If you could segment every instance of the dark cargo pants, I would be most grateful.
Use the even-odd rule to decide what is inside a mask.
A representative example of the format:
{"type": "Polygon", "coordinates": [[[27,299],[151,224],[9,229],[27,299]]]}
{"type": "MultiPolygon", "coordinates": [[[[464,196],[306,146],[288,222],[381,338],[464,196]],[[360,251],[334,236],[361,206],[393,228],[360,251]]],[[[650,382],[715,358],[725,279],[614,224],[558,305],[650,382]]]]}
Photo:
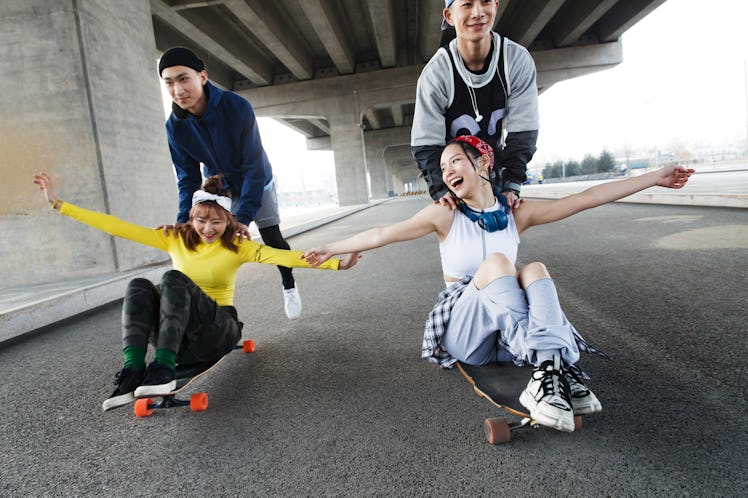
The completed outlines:
{"type": "Polygon", "coordinates": [[[241,324],[238,320],[236,310],[231,306],[221,307],[184,274],[176,270],[165,272],[157,286],[147,279],[137,277],[129,283],[125,294],[122,315],[122,333],[123,347],[134,346],[146,349],[149,342],[157,349],[165,348],[176,352],[176,364],[188,364],[215,360],[232,350],[241,337],[241,324]]]}

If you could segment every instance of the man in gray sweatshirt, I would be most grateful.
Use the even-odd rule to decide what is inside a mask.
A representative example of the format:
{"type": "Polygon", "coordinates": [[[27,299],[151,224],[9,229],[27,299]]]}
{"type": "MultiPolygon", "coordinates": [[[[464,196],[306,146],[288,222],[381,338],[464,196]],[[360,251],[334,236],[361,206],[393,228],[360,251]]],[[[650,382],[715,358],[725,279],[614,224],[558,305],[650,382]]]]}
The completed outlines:
{"type": "Polygon", "coordinates": [[[429,187],[429,193],[434,200],[455,207],[455,202],[446,185],[442,182],[439,161],[442,149],[449,140],[460,135],[475,135],[489,143],[496,150],[495,190],[505,196],[510,208],[519,207],[521,186],[526,179],[527,164],[535,152],[538,133],[538,96],[534,61],[526,48],[492,31],[499,4],[499,0],[484,0],[464,1],[445,0],[444,18],[441,29],[455,28],[456,38],[445,46],[439,48],[419,76],[411,138],[412,153],[429,187]]]}

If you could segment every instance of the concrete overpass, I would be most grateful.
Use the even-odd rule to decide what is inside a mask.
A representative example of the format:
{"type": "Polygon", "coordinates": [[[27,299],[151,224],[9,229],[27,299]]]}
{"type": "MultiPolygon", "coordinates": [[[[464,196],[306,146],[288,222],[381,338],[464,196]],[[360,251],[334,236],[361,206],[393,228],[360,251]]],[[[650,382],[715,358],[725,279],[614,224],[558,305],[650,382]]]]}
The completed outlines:
{"type": "MultiPolygon", "coordinates": [[[[454,36],[452,30],[443,33],[439,28],[444,3],[440,0],[287,0],[270,2],[237,0],[215,1],[180,1],[150,0],[157,47],[162,50],[174,45],[187,45],[209,58],[209,71],[217,82],[249,98],[259,115],[275,118],[307,136],[309,148],[334,150],[340,203],[361,203],[419,180],[408,146],[413,112],[416,79],[423,65],[443,42],[454,36]],[[370,176],[370,192],[365,179],[370,176]]],[[[538,68],[538,85],[541,92],[557,82],[617,65],[622,60],[620,35],[665,0],[595,0],[553,1],[501,0],[495,29],[531,49],[538,68]]]]}
{"type": "MultiPolygon", "coordinates": [[[[128,270],[162,260],[164,255],[95,232],[67,237],[72,224],[52,219],[30,185],[31,174],[44,167],[62,182],[59,194],[82,205],[153,226],[175,218],[176,191],[163,129],[163,110],[155,61],[163,49],[178,44],[194,48],[205,60],[213,81],[250,99],[258,115],[276,118],[306,135],[309,147],[334,150],[340,205],[362,204],[419,181],[408,147],[416,80],[422,67],[449,33],[440,31],[442,0],[131,0],[7,0],[0,4],[0,53],[4,62],[2,102],[5,113],[0,129],[5,159],[0,166],[4,179],[0,224],[5,234],[17,234],[1,241],[4,286],[128,270]],[[19,248],[33,247],[35,266],[19,248]]],[[[665,0],[503,0],[495,29],[528,47],[537,63],[540,92],[557,82],[614,66],[622,61],[621,35],[665,0]]]]}

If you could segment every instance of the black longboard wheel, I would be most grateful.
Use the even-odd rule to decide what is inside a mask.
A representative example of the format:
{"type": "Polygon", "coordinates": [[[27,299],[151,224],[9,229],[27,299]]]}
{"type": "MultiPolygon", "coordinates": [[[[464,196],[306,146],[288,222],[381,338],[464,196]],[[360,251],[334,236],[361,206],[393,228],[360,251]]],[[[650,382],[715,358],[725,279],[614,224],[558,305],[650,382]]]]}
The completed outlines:
{"type": "Polygon", "coordinates": [[[489,418],[484,420],[484,431],[487,441],[491,444],[499,444],[508,442],[511,438],[511,432],[507,420],[501,416],[497,418],[489,418]]]}
{"type": "Polygon", "coordinates": [[[191,396],[190,401],[190,407],[191,411],[203,411],[207,409],[208,405],[208,397],[207,393],[196,393],[191,396]]]}
{"type": "Polygon", "coordinates": [[[154,401],[150,398],[140,398],[135,401],[134,407],[134,412],[137,417],[147,417],[153,414],[154,408],[153,409],[154,401]]]}

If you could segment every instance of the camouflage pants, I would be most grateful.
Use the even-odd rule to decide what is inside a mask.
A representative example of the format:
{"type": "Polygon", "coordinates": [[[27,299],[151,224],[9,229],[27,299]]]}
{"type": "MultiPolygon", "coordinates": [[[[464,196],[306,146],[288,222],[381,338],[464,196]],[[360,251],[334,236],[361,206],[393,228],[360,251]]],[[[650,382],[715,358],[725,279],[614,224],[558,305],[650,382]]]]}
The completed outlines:
{"type": "Polygon", "coordinates": [[[125,294],[122,312],[122,333],[123,347],[134,346],[146,349],[149,342],[157,349],[165,348],[176,352],[177,364],[188,364],[214,360],[231,351],[241,337],[241,323],[237,320],[236,310],[231,306],[221,307],[185,275],[177,270],[169,270],[163,276],[157,286],[145,278],[136,278],[129,283],[125,294]]]}

